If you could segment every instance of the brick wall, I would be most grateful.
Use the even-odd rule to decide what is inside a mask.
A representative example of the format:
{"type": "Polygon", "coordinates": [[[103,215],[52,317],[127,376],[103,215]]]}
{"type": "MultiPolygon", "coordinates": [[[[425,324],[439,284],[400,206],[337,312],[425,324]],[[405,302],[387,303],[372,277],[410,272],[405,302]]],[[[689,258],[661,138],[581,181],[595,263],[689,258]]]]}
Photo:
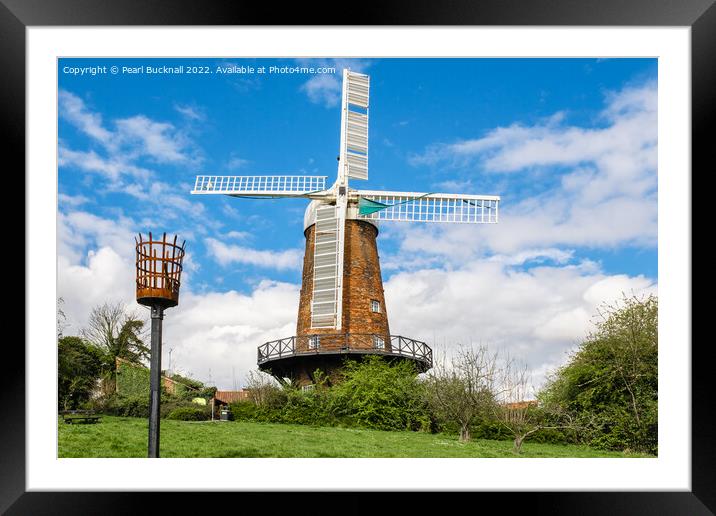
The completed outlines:
{"type": "Polygon", "coordinates": [[[371,349],[375,346],[372,337],[364,334],[377,334],[384,338],[385,349],[390,349],[390,333],[386,308],[376,240],[378,229],[372,224],[357,220],[347,220],[345,239],[343,305],[342,327],[339,332],[335,329],[311,329],[311,305],[313,286],[314,225],[309,226],[305,231],[306,242],[299,307],[298,309],[296,351],[309,351],[309,339],[305,336],[316,334],[321,335],[320,348],[315,356],[304,356],[301,360],[294,363],[291,376],[301,385],[314,383],[313,372],[319,368],[332,379],[338,379],[340,371],[345,355],[321,354],[321,351],[338,350],[347,343],[351,349],[360,348],[371,349]],[[380,311],[376,313],[371,310],[371,303],[374,299],[380,304],[380,311]],[[333,337],[328,335],[337,333],[350,335],[348,343],[345,336],[333,337]]]}
{"type": "MultiPolygon", "coordinates": [[[[384,336],[386,346],[389,345],[389,328],[376,240],[378,229],[372,224],[356,220],[346,220],[344,268],[343,312],[341,333],[360,334],[379,334],[384,336]],[[371,303],[374,299],[380,303],[380,312],[376,313],[371,311],[371,303]]],[[[310,325],[311,317],[311,302],[313,286],[313,257],[315,224],[305,230],[306,242],[302,282],[297,322],[297,335],[322,334],[336,334],[336,329],[312,329],[310,325]]],[[[321,349],[340,347],[343,339],[331,339],[326,337],[321,340],[321,349]]],[[[372,339],[356,337],[351,342],[351,347],[373,347],[372,339]]],[[[307,339],[298,339],[297,346],[299,350],[307,346],[307,339]]]]}

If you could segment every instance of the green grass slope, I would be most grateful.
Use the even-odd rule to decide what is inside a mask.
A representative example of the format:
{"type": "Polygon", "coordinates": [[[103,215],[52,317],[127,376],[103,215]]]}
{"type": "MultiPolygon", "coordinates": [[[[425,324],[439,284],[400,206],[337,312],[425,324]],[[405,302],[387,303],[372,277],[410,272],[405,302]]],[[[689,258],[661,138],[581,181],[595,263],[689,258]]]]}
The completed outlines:
{"type": "MultiPolygon", "coordinates": [[[[452,435],[411,432],[392,432],[372,430],[244,422],[190,422],[161,420],[160,455],[165,458],[216,457],[296,457],[307,458],[330,457],[354,458],[363,457],[384,458],[413,457],[436,458],[513,458],[518,456],[513,453],[511,441],[476,440],[462,444],[452,435]]],[[[58,454],[59,458],[76,457],[110,458],[115,457],[146,457],[147,449],[148,423],[146,419],[103,416],[101,422],[96,424],[66,424],[60,419],[58,425],[58,454]]],[[[523,453],[518,457],[555,457],[564,458],[597,457],[647,457],[647,455],[603,451],[581,446],[531,443],[527,441],[523,446],[523,453]]]]}

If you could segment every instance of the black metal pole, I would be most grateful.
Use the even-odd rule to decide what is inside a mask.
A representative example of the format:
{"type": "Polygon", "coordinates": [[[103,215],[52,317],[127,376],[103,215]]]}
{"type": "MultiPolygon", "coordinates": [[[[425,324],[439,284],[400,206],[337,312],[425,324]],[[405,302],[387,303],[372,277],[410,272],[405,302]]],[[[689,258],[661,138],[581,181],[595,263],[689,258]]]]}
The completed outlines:
{"type": "Polygon", "coordinates": [[[160,426],[160,420],[161,366],[162,322],[164,309],[161,306],[155,305],[151,307],[151,347],[150,370],[150,385],[149,420],[148,457],[153,458],[159,458],[160,426]]]}

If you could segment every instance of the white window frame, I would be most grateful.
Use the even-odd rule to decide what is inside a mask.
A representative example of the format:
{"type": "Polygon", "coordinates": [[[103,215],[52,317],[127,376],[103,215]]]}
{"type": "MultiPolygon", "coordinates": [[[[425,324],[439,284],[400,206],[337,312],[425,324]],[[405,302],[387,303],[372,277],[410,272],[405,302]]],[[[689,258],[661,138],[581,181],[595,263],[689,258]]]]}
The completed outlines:
{"type": "Polygon", "coordinates": [[[371,300],[371,312],[376,313],[381,313],[381,305],[380,301],[376,300],[371,300]],[[377,311],[375,308],[377,305],[377,311]]]}
{"type": "Polygon", "coordinates": [[[385,341],[382,337],[377,335],[373,335],[373,345],[374,349],[385,349],[385,341]]]}
{"type": "Polygon", "coordinates": [[[308,345],[308,349],[311,350],[319,349],[320,347],[320,336],[318,335],[313,335],[309,337],[308,345]]]}

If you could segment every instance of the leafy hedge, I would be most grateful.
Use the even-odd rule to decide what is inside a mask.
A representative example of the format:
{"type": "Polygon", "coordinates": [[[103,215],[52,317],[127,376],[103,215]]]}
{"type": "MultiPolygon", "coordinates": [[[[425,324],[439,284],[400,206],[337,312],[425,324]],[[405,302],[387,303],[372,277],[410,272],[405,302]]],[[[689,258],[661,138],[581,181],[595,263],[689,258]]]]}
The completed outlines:
{"type": "Polygon", "coordinates": [[[95,399],[85,404],[84,408],[91,409],[99,413],[115,416],[130,417],[140,417],[145,418],[149,416],[149,401],[148,396],[125,396],[117,394],[113,394],[102,398],[95,399]]]}
{"type": "MultiPolygon", "coordinates": [[[[124,396],[120,394],[114,394],[103,398],[99,398],[86,403],[81,408],[91,409],[102,414],[125,417],[136,417],[147,418],[149,415],[149,396],[124,396]]],[[[169,416],[174,412],[180,410],[200,410],[204,415],[202,419],[210,419],[211,415],[209,406],[200,406],[189,401],[170,396],[162,395],[160,403],[160,418],[175,419],[169,416]]]]}
{"type": "MultiPolygon", "coordinates": [[[[143,366],[136,364],[129,364],[124,362],[120,362],[116,371],[116,377],[117,393],[127,397],[144,396],[148,397],[150,388],[150,370],[143,366]]],[[[174,391],[171,395],[175,397],[189,400],[195,397],[202,397],[208,400],[212,398],[216,391],[216,387],[207,387],[200,381],[178,375],[174,375],[170,378],[175,381],[174,387],[174,391]]],[[[163,395],[169,395],[162,380],[160,387],[163,395]]]]}
{"type": "Polygon", "coordinates": [[[117,393],[126,397],[136,397],[143,396],[148,398],[150,389],[150,370],[142,366],[120,362],[116,370],[116,379],[117,393]]]}
{"type": "Polygon", "coordinates": [[[209,420],[211,415],[210,411],[205,408],[184,406],[175,409],[168,413],[165,419],[187,421],[204,421],[209,420]]]}

